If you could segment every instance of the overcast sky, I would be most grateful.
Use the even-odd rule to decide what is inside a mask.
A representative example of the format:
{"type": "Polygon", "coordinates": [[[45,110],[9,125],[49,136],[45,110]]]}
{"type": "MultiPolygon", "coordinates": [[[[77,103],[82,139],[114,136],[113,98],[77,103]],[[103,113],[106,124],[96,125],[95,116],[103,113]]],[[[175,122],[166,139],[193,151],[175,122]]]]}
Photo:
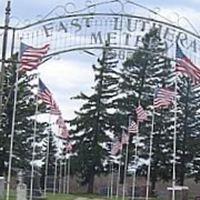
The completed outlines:
{"type": "MultiPolygon", "coordinates": [[[[89,92],[91,87],[93,83],[93,75],[91,65],[94,64],[97,58],[93,57],[82,52],[72,52],[61,56],[57,56],[50,61],[46,63],[41,67],[39,71],[42,79],[52,92],[57,102],[60,107],[63,114],[64,118],[69,119],[74,116],[73,114],[74,110],[76,110],[81,106],[81,102],[77,102],[74,100],[70,100],[70,97],[74,96],[78,94],[82,91],[86,93],[89,92]]],[[[155,9],[163,15],[175,19],[179,17],[184,16],[194,25],[198,32],[200,32],[200,25],[199,21],[200,17],[200,0],[158,0],[136,0],[133,2],[140,3],[148,8],[155,9]]],[[[64,5],[70,1],[62,0],[11,0],[12,16],[14,19],[18,18],[21,22],[27,19],[34,20],[38,16],[44,16],[50,11],[54,8],[59,5],[64,5]]],[[[1,24],[4,17],[4,11],[6,3],[6,0],[0,0],[0,8],[1,24]]],[[[70,0],[78,5],[81,5],[86,1],[80,0],[70,0]]],[[[179,23],[186,23],[186,21],[183,17],[179,23]]],[[[127,0],[122,0],[121,2],[125,3],[127,0]]],[[[193,31],[190,25],[189,28],[193,31]]],[[[91,0],[91,2],[96,2],[93,0],[91,0]]]]}

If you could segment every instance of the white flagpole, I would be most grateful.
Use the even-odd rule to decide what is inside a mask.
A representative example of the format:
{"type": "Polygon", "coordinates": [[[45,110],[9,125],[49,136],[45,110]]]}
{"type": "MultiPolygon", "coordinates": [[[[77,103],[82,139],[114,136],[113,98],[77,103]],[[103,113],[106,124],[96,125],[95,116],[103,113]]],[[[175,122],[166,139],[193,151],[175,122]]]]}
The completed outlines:
{"type": "Polygon", "coordinates": [[[151,129],[150,138],[150,142],[149,157],[149,162],[147,174],[146,190],[146,196],[145,200],[148,200],[149,196],[150,179],[151,169],[151,164],[152,154],[153,140],[154,128],[155,114],[155,110],[153,106],[152,120],[151,129]]]}
{"type": "Polygon", "coordinates": [[[177,135],[176,131],[177,132],[176,130],[177,126],[176,128],[177,124],[177,76],[176,74],[175,81],[175,94],[174,109],[174,128],[173,143],[173,168],[172,183],[172,200],[175,200],[175,194],[176,178],[176,145],[177,135]]]}
{"type": "Polygon", "coordinates": [[[34,180],[33,182],[34,176],[34,165],[35,155],[36,143],[36,139],[37,125],[38,109],[38,100],[39,84],[39,73],[37,77],[38,79],[37,92],[36,99],[36,103],[35,116],[33,137],[33,146],[32,157],[31,174],[30,189],[30,200],[34,199],[33,198],[33,186],[34,180]]]}
{"type": "Polygon", "coordinates": [[[54,196],[56,192],[57,178],[57,170],[58,164],[57,166],[58,158],[55,159],[55,163],[54,176],[54,181],[53,192],[54,196]]]}
{"type": "Polygon", "coordinates": [[[62,157],[60,160],[60,168],[59,181],[59,193],[63,192],[61,191],[62,189],[61,185],[62,187],[62,157]]]}
{"type": "MultiPolygon", "coordinates": [[[[135,149],[135,153],[134,158],[136,166],[134,170],[133,170],[132,185],[132,198],[130,199],[134,200],[135,198],[135,192],[136,178],[137,164],[136,165],[137,160],[137,156],[138,142],[138,133],[136,133],[135,149]]],[[[138,131],[139,129],[139,121],[137,121],[138,131]]]]}
{"type": "MultiPolygon", "coordinates": [[[[127,171],[128,159],[129,143],[127,143],[126,148],[125,162],[124,165],[124,174],[123,187],[122,196],[122,200],[126,199],[125,198],[126,188],[126,175],[127,171]]],[[[128,128],[130,126],[131,122],[131,117],[129,117],[128,128]]],[[[128,130],[128,137],[130,137],[130,134],[128,130]]]]}
{"type": "Polygon", "coordinates": [[[110,176],[111,170],[111,163],[109,163],[109,175],[107,185],[107,198],[111,197],[110,196],[110,186],[111,174],[110,176]]]}
{"type": "Polygon", "coordinates": [[[6,196],[6,200],[9,200],[10,192],[10,184],[11,176],[12,162],[13,146],[14,135],[15,129],[15,125],[16,109],[17,100],[18,86],[18,82],[19,70],[17,66],[16,73],[15,87],[14,96],[13,112],[12,119],[11,136],[10,142],[9,163],[8,171],[7,186],[6,196]]]}
{"type": "Polygon", "coordinates": [[[50,146],[49,148],[50,143],[49,145],[50,141],[50,137],[51,125],[51,114],[50,112],[49,119],[49,127],[47,141],[47,147],[46,158],[45,169],[45,173],[44,188],[44,196],[46,197],[47,190],[47,186],[48,172],[49,158],[49,154],[50,148],[49,150],[50,146]]]}
{"type": "Polygon", "coordinates": [[[113,166],[113,161],[111,161],[111,179],[110,192],[110,197],[112,200],[113,196],[113,184],[114,177],[114,173],[113,169],[114,171],[113,166]]]}
{"type": "Polygon", "coordinates": [[[63,192],[65,195],[66,191],[66,185],[67,171],[67,163],[66,154],[65,156],[65,160],[64,173],[63,187],[63,192]]]}
{"type": "Polygon", "coordinates": [[[68,176],[67,181],[67,194],[69,194],[70,178],[70,158],[71,156],[69,151],[68,164],[68,171],[67,175],[68,173],[67,178],[68,176]]]}
{"type": "Polygon", "coordinates": [[[121,166],[122,156],[123,144],[122,147],[120,149],[120,158],[118,168],[117,182],[116,193],[116,199],[118,199],[119,195],[119,188],[120,180],[121,166]]]}

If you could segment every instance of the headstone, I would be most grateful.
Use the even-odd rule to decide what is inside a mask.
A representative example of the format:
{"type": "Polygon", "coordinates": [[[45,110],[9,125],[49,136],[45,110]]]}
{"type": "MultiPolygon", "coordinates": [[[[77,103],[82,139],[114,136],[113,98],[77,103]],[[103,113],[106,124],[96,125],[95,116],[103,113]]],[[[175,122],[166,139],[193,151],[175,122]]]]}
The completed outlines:
{"type": "Polygon", "coordinates": [[[27,188],[26,184],[22,183],[19,183],[17,186],[17,200],[26,200],[27,198],[27,188]]]}
{"type": "Polygon", "coordinates": [[[4,187],[5,181],[4,177],[0,177],[0,199],[4,197],[4,187]]]}
{"type": "MultiPolygon", "coordinates": [[[[188,200],[188,196],[189,188],[186,186],[175,186],[175,195],[176,199],[181,200],[188,200]]],[[[167,189],[169,192],[169,200],[171,200],[172,196],[172,195],[173,188],[172,187],[168,187],[167,189]]]]}
{"type": "Polygon", "coordinates": [[[27,188],[26,184],[23,183],[23,175],[21,171],[18,173],[18,182],[19,182],[17,186],[17,200],[26,200],[27,198],[27,188]]]}

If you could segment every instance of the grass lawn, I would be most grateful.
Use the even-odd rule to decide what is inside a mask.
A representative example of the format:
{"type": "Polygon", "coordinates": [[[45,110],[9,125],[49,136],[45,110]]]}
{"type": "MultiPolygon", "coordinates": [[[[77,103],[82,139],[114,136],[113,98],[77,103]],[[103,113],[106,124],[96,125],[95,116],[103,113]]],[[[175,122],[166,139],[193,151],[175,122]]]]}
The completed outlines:
{"type": "Polygon", "coordinates": [[[74,200],[78,198],[82,198],[95,199],[95,198],[98,199],[96,198],[101,199],[106,199],[106,197],[104,197],[92,194],[91,195],[89,194],[72,194],[74,195],[70,194],[69,195],[65,194],[58,194],[54,195],[51,193],[49,193],[48,196],[48,200],[74,200]]]}

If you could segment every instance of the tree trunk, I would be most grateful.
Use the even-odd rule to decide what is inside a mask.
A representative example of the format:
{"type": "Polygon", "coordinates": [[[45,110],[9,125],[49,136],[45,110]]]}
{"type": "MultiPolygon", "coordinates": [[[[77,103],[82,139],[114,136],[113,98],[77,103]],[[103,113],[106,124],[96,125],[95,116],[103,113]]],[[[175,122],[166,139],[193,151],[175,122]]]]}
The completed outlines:
{"type": "Polygon", "coordinates": [[[1,157],[0,160],[0,176],[3,176],[4,174],[5,168],[4,161],[1,157]]]}
{"type": "Polygon", "coordinates": [[[90,178],[88,184],[87,192],[89,193],[93,193],[94,181],[94,173],[92,172],[90,176],[90,178]]]}
{"type": "Polygon", "coordinates": [[[151,196],[155,196],[155,191],[156,187],[157,177],[156,166],[154,170],[152,170],[151,177],[151,188],[150,192],[151,196]]]}

